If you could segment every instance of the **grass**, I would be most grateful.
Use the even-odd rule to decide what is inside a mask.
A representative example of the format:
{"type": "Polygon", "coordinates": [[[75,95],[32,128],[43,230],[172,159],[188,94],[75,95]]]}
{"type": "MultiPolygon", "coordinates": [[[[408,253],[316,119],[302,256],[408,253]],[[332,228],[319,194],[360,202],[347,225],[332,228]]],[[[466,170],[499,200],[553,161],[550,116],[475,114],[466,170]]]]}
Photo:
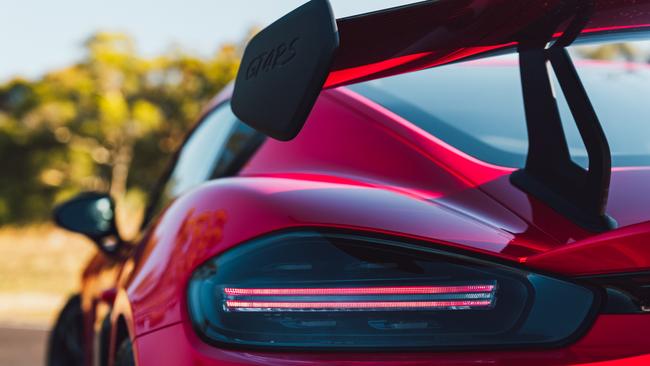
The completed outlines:
{"type": "Polygon", "coordinates": [[[48,225],[40,225],[25,227],[9,227],[0,229],[0,324],[46,326],[51,324],[67,297],[76,291],[79,285],[80,273],[95,249],[91,242],[82,237],[48,225]]]}

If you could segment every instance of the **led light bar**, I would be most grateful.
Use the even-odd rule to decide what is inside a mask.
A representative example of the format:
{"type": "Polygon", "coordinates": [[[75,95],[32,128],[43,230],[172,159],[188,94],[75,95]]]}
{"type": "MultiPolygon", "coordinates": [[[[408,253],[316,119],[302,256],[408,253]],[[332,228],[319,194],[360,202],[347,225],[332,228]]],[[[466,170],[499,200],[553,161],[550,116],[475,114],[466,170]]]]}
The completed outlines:
{"type": "Polygon", "coordinates": [[[331,311],[362,311],[411,310],[461,310],[488,309],[493,307],[495,303],[496,282],[488,284],[480,284],[449,286],[370,287],[344,288],[224,288],[223,293],[225,298],[224,307],[226,311],[250,312],[331,311]]]}
{"type": "Polygon", "coordinates": [[[384,295],[407,294],[435,294],[458,293],[472,293],[491,292],[495,289],[495,285],[491,285],[446,286],[386,287],[335,288],[274,288],[264,289],[252,288],[248,289],[236,288],[224,288],[224,294],[232,296],[268,296],[321,295],[384,295]]]}

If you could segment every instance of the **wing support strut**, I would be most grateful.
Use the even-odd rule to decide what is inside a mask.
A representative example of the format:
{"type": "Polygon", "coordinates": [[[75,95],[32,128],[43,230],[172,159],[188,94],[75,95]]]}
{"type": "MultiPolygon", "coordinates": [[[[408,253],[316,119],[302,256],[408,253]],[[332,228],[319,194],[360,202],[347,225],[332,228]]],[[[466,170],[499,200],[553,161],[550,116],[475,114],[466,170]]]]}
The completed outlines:
{"type": "Polygon", "coordinates": [[[521,79],[529,142],[529,146],[526,167],[511,174],[511,182],[520,189],[545,203],[559,213],[585,229],[594,232],[606,231],[616,227],[616,222],[606,214],[606,210],[611,174],[611,154],[605,134],[566,47],[572,43],[587,23],[593,7],[593,1],[576,0],[568,2],[553,15],[554,21],[547,18],[540,21],[540,27],[533,28],[521,38],[527,40],[519,43],[519,54],[521,79]],[[568,104],[588,154],[588,170],[584,169],[572,161],[553,88],[549,65],[553,70],[568,104]],[[563,33],[552,45],[548,45],[559,26],[565,21],[571,21],[563,33]]]}

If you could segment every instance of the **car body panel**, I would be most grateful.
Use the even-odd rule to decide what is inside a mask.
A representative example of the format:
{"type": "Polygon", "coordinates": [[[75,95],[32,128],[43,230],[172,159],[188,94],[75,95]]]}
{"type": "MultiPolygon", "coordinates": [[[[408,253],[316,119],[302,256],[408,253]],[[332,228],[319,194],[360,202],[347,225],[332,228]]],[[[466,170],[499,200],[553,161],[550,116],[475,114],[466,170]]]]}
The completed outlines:
{"type": "MultiPolygon", "coordinates": [[[[345,89],[337,89],[323,93],[302,133],[290,143],[268,141],[242,172],[242,176],[270,176],[289,177],[328,176],[362,182],[369,185],[411,195],[414,200],[428,200],[439,204],[499,230],[513,238],[519,235],[519,241],[512,241],[509,249],[493,248],[492,252],[509,253],[514,256],[529,255],[546,250],[554,245],[553,240],[481,190],[481,186],[500,177],[507,177],[513,169],[491,166],[461,152],[430,135],[391,112],[345,89]],[[535,249],[536,245],[544,248],[535,249]]],[[[424,214],[421,219],[426,221],[434,219],[424,214]]]]}
{"type": "Polygon", "coordinates": [[[137,359],[139,365],[194,365],[198,366],[219,365],[227,366],[244,365],[295,365],[308,366],[325,364],[330,365],[364,366],[369,365],[404,366],[437,365],[474,365],[517,366],[524,365],[533,366],[566,365],[618,366],[645,365],[650,361],[647,346],[650,342],[650,336],[645,330],[650,324],[650,317],[643,315],[606,315],[599,318],[588,333],[578,342],[566,348],[554,350],[543,349],[522,351],[510,350],[473,352],[405,353],[390,353],[378,352],[368,353],[266,352],[220,349],[203,343],[195,334],[192,328],[185,324],[176,324],[136,339],[137,359]],[[161,350],[173,350],[169,352],[161,352],[161,350]]]}
{"type": "Polygon", "coordinates": [[[474,218],[431,201],[412,197],[408,194],[346,181],[334,181],[329,177],[318,179],[309,175],[310,180],[270,177],[250,177],[225,179],[204,185],[180,198],[169,208],[150,237],[136,256],[135,262],[144,264],[135,268],[128,289],[129,299],[134,308],[135,330],[138,335],[181,320],[186,282],[193,270],[210,258],[238,244],[269,233],[281,230],[304,228],[333,228],[403,236],[431,241],[435,236],[435,245],[443,244],[456,248],[471,248],[477,252],[493,253],[500,258],[517,261],[518,257],[498,253],[514,239],[513,235],[490,224],[486,224],[474,218]]]}
{"type": "Polygon", "coordinates": [[[118,277],[122,267],[122,262],[111,259],[101,253],[97,253],[91,258],[82,275],[81,288],[81,306],[84,316],[84,338],[86,350],[96,350],[93,352],[85,352],[84,356],[87,364],[92,364],[97,356],[99,347],[99,334],[105,317],[109,314],[112,304],[108,303],[102,299],[104,292],[108,291],[112,291],[116,289],[118,277]]]}
{"type": "Polygon", "coordinates": [[[531,267],[573,276],[597,275],[607,273],[618,273],[641,272],[650,270],[650,253],[648,247],[650,240],[650,221],[609,232],[587,239],[575,244],[564,247],[560,249],[528,258],[527,265],[531,267]]]}

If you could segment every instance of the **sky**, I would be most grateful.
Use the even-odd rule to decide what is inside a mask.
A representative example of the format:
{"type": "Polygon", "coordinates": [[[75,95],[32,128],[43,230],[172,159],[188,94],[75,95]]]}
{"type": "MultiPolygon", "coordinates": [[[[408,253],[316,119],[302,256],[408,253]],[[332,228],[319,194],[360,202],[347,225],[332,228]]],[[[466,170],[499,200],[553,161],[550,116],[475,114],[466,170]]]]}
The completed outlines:
{"type": "MultiPolygon", "coordinates": [[[[82,43],[89,35],[100,30],[126,32],[134,38],[141,54],[150,56],[162,53],[175,46],[199,55],[210,55],[224,42],[239,41],[252,26],[265,26],[303,3],[307,0],[0,0],[0,82],[16,76],[32,78],[37,77],[49,70],[69,65],[82,57],[82,43]]],[[[413,0],[331,0],[335,15],[342,17],[414,2],[413,0]]]]}

